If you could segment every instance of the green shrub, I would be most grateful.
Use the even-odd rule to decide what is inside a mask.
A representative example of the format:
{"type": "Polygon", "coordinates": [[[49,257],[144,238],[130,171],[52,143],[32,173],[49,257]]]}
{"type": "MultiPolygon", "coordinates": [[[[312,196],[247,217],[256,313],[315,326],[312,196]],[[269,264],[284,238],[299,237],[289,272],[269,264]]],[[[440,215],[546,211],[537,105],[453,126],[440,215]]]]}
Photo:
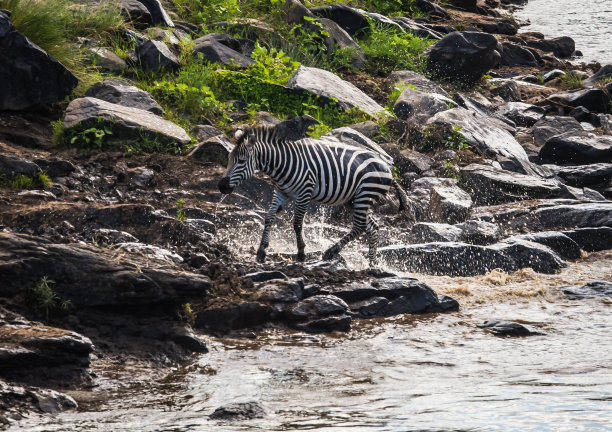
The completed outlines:
{"type": "Polygon", "coordinates": [[[46,320],[49,320],[49,312],[64,311],[69,310],[72,306],[70,300],[63,300],[58,296],[53,287],[55,283],[54,281],[50,280],[45,276],[40,281],[26,289],[25,293],[25,297],[28,304],[39,312],[43,314],[46,320]]]}
{"type": "Polygon", "coordinates": [[[197,24],[203,24],[215,22],[231,20],[239,15],[240,9],[238,0],[173,0],[174,5],[181,17],[185,17],[190,21],[197,24]]]}
{"type": "Polygon", "coordinates": [[[248,68],[247,73],[251,76],[262,80],[271,82],[282,85],[286,83],[301,63],[294,61],[281,50],[274,48],[269,49],[257,43],[251,56],[256,63],[248,68]]]}
{"type": "Polygon", "coordinates": [[[184,222],[186,221],[186,217],[184,209],[185,205],[185,199],[176,199],[176,220],[181,221],[179,222],[184,222]]]}

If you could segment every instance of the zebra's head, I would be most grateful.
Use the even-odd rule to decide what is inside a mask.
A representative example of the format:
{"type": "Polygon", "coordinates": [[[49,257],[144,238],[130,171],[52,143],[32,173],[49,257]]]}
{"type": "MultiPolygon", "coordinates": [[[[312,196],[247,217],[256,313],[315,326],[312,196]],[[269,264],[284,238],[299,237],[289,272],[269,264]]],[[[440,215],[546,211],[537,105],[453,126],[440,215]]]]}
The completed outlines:
{"type": "Polygon", "coordinates": [[[244,181],[250,178],[256,170],[256,159],[253,155],[254,151],[254,134],[252,131],[248,133],[242,130],[237,130],[235,137],[237,141],[235,146],[229,156],[228,165],[227,169],[223,177],[218,183],[218,187],[221,193],[226,194],[231,194],[235,188],[244,181]]]}

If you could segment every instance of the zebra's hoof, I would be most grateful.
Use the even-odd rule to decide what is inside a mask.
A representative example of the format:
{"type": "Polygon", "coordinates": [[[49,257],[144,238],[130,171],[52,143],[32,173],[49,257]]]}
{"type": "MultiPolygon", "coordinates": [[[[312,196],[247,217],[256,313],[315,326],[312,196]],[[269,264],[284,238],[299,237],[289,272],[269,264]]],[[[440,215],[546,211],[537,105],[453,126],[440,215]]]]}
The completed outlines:
{"type": "Polygon", "coordinates": [[[326,261],[332,260],[338,253],[338,251],[334,248],[332,247],[325,252],[323,256],[323,260],[326,261]]]}
{"type": "Polygon", "coordinates": [[[261,263],[265,262],[266,258],[266,252],[262,250],[258,250],[256,257],[257,262],[261,263]]]}
{"type": "Polygon", "coordinates": [[[298,252],[296,256],[296,260],[299,262],[304,262],[306,258],[305,253],[303,252],[298,252]]]}

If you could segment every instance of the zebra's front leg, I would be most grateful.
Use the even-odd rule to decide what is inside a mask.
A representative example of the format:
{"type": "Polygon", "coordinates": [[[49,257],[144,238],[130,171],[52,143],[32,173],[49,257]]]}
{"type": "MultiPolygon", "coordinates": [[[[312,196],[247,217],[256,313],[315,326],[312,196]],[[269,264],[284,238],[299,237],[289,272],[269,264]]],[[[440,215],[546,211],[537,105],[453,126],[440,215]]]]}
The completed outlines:
{"type": "Polygon", "coordinates": [[[377,265],[376,255],[378,246],[379,238],[378,234],[379,226],[373,218],[372,214],[370,212],[367,217],[367,222],[366,231],[368,238],[369,251],[368,252],[369,266],[373,268],[377,265]]]}
{"type": "Polygon", "coordinates": [[[351,231],[343,237],[335,244],[326,251],[323,256],[323,260],[331,260],[340,252],[345,245],[359,236],[366,230],[367,222],[367,213],[370,205],[365,203],[360,203],[356,201],[354,205],[353,222],[351,231]]]}
{"type": "Polygon", "coordinates": [[[303,222],[305,214],[310,199],[310,195],[296,200],[294,219],[293,223],[296,236],[297,246],[297,261],[303,262],[305,259],[305,243],[303,239],[303,222]]]}
{"type": "Polygon", "coordinates": [[[276,220],[277,213],[280,211],[286,199],[285,195],[278,191],[275,191],[272,202],[268,212],[265,217],[264,228],[259,248],[257,252],[257,262],[264,262],[266,258],[266,249],[269,245],[269,241],[270,233],[272,227],[276,220]]]}

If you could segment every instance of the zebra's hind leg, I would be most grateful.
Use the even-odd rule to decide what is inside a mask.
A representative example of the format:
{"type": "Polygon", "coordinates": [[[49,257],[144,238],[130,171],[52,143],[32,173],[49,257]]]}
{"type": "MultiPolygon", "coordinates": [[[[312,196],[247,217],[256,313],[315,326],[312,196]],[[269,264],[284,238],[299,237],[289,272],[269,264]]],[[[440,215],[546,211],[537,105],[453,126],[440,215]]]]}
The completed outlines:
{"type": "Polygon", "coordinates": [[[368,238],[369,252],[368,250],[369,267],[375,267],[377,263],[376,256],[378,246],[379,238],[378,234],[379,226],[373,218],[372,214],[368,213],[366,231],[368,238]]]}
{"type": "Polygon", "coordinates": [[[303,222],[305,213],[307,209],[308,203],[310,198],[309,197],[304,200],[297,200],[296,203],[293,223],[296,236],[297,246],[297,261],[303,262],[305,259],[305,244],[302,233],[303,229],[303,222]]]}
{"type": "Polygon", "coordinates": [[[259,248],[257,252],[257,262],[264,262],[266,257],[266,249],[269,244],[269,238],[271,229],[276,220],[276,215],[280,210],[286,199],[285,195],[278,191],[275,190],[272,202],[268,212],[265,217],[264,228],[259,248]]]}
{"type": "Polygon", "coordinates": [[[367,214],[371,204],[371,199],[359,200],[355,198],[353,217],[353,223],[351,231],[343,237],[335,244],[326,251],[323,256],[323,260],[331,260],[340,252],[345,245],[356,238],[366,230],[367,224],[367,214]]]}

